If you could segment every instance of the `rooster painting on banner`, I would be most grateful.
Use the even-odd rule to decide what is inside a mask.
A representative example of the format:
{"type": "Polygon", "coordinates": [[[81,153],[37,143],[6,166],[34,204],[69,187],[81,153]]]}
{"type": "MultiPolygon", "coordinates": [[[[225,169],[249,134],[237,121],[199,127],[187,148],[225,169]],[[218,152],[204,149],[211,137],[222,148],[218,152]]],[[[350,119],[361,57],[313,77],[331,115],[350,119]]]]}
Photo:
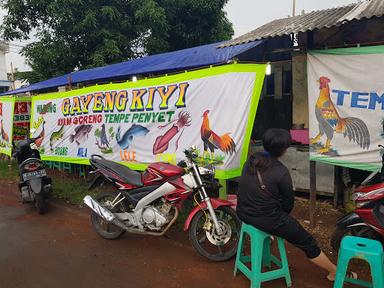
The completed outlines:
{"type": "Polygon", "coordinates": [[[335,133],[341,133],[344,137],[357,144],[363,149],[369,149],[370,145],[370,136],[368,128],[364,121],[355,117],[342,118],[339,114],[330,96],[330,90],[329,83],[332,81],[328,78],[323,76],[319,80],[319,96],[316,102],[315,114],[319,125],[319,132],[316,137],[311,139],[311,144],[315,145],[319,143],[323,135],[325,134],[326,140],[324,146],[317,150],[317,152],[322,154],[331,152],[331,142],[335,133]]]}
{"type": "Polygon", "coordinates": [[[384,114],[384,83],[382,79],[384,72],[384,46],[381,53],[377,52],[381,50],[376,48],[375,53],[369,52],[369,48],[353,49],[337,49],[311,52],[308,56],[308,87],[310,142],[310,154],[312,160],[354,168],[374,171],[380,169],[381,155],[384,151],[380,150],[379,146],[384,144],[383,122],[384,114]]]}

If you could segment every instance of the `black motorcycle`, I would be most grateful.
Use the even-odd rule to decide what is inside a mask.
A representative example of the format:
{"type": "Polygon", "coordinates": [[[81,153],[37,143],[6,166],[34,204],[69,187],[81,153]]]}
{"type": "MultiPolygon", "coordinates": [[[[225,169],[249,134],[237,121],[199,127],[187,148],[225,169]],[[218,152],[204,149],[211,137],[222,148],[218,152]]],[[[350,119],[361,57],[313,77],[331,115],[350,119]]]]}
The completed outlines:
{"type": "Polygon", "coordinates": [[[47,176],[44,162],[41,160],[39,151],[30,147],[38,138],[30,138],[32,139],[22,140],[12,144],[14,151],[13,156],[16,158],[19,165],[19,171],[20,177],[19,188],[21,195],[22,203],[34,203],[40,214],[44,214],[47,209],[47,199],[52,189],[51,178],[47,176]]]}

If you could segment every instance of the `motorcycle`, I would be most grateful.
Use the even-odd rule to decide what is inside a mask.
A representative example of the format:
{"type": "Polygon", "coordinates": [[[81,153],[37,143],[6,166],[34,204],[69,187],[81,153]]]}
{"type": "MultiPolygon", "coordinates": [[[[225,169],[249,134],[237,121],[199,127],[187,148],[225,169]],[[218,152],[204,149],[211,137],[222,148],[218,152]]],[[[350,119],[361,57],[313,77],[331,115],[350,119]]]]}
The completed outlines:
{"type": "MultiPolygon", "coordinates": [[[[331,243],[332,248],[336,251],[339,249],[342,238],[347,235],[363,237],[381,241],[384,245],[384,153],[382,156],[382,167],[379,180],[380,183],[372,184],[371,181],[379,172],[374,172],[365,179],[361,185],[357,188],[352,196],[352,200],[355,201],[356,210],[342,217],[337,221],[335,230],[332,236],[331,243]]],[[[379,145],[379,147],[384,148],[384,146],[379,145]]]]}
{"type": "Polygon", "coordinates": [[[214,261],[225,261],[231,259],[236,253],[241,223],[232,207],[233,203],[228,201],[216,198],[210,198],[207,193],[207,183],[204,179],[213,179],[214,167],[199,167],[196,163],[197,156],[194,147],[185,151],[186,160],[176,165],[161,162],[150,164],[143,173],[136,172],[123,165],[105,159],[98,155],[92,155],[90,161],[91,165],[99,175],[113,183],[119,190],[115,192],[103,192],[97,195],[94,200],[89,194],[84,198],[84,202],[91,210],[91,223],[96,232],[102,237],[108,239],[117,239],[125,232],[147,235],[160,236],[164,235],[175,222],[186,199],[193,196],[196,205],[189,214],[184,225],[184,231],[189,231],[189,237],[193,247],[202,256],[214,261]]]}
{"type": "Polygon", "coordinates": [[[47,209],[47,203],[46,201],[52,189],[52,183],[51,178],[47,176],[44,162],[41,160],[39,151],[35,149],[32,149],[30,145],[34,143],[38,138],[32,138],[24,140],[18,141],[17,144],[13,143],[13,157],[16,158],[19,165],[19,176],[20,174],[19,190],[21,194],[21,199],[23,203],[34,203],[40,215],[41,214],[45,214],[47,209]]]}

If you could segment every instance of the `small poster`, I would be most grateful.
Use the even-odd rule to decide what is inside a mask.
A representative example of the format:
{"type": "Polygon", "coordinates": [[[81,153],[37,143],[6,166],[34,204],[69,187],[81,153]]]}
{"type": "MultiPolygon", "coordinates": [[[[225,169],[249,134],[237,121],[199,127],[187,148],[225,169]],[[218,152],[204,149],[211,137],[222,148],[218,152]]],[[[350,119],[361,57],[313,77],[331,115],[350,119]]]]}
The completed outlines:
{"type": "Polygon", "coordinates": [[[12,148],[13,126],[14,101],[14,97],[0,97],[0,153],[5,154],[11,157],[12,148]]]}

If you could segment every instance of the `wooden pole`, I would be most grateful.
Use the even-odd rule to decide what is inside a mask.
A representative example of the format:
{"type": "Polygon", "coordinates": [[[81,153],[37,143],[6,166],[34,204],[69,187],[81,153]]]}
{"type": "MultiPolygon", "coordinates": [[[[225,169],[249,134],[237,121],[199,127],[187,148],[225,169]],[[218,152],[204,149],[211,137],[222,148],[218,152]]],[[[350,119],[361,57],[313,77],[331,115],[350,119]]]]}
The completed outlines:
{"type": "Polygon", "coordinates": [[[310,161],[310,203],[309,207],[310,221],[311,226],[314,227],[316,224],[316,219],[315,221],[316,215],[316,193],[317,195],[316,186],[316,162],[314,161],[310,161]]]}

